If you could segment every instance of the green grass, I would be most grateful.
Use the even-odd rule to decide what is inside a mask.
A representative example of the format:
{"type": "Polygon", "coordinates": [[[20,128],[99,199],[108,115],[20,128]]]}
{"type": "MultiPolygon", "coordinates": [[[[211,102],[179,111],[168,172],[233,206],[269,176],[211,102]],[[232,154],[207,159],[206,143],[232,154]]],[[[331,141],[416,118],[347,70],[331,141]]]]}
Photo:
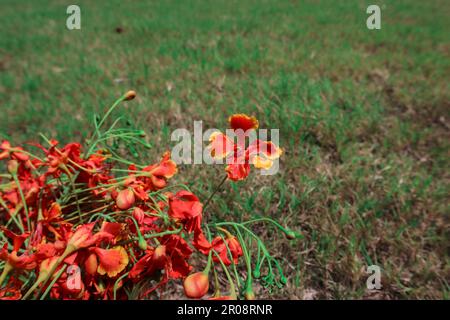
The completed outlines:
{"type": "MultiPolygon", "coordinates": [[[[178,128],[193,128],[193,120],[204,120],[204,127],[225,128],[227,116],[237,111],[253,114],[260,118],[261,128],[280,128],[281,144],[285,150],[279,174],[267,177],[253,176],[248,180],[225,188],[208,209],[208,215],[224,219],[246,219],[258,214],[271,216],[301,231],[306,238],[292,242],[276,238],[271,229],[261,228],[258,232],[266,237],[269,246],[283,261],[289,281],[287,288],[274,291],[270,297],[296,299],[312,295],[316,298],[449,298],[448,215],[449,122],[450,92],[448,77],[450,72],[449,1],[377,1],[382,7],[382,30],[370,32],[365,26],[367,6],[374,1],[129,1],[77,1],[82,11],[82,30],[69,32],[65,27],[67,1],[2,1],[0,13],[0,136],[16,143],[38,140],[38,131],[66,142],[89,137],[93,112],[100,113],[127,89],[137,90],[138,98],[116,114],[124,115],[134,125],[145,129],[154,148],[139,158],[153,160],[172,145],[169,133],[178,128]],[[377,263],[382,269],[383,289],[376,293],[366,291],[366,266],[377,263]],[[115,31],[116,27],[124,28],[122,34],[115,31]]],[[[220,167],[182,166],[177,180],[189,183],[204,200],[220,178],[220,167]]],[[[263,298],[270,295],[260,289],[263,298]]]]}

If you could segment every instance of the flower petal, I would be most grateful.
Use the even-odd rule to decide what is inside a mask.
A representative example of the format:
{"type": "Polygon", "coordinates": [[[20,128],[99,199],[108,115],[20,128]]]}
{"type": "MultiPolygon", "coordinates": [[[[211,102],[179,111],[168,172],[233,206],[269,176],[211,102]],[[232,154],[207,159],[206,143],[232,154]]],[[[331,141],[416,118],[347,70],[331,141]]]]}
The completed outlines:
{"type": "Polygon", "coordinates": [[[96,248],[94,249],[99,259],[99,265],[97,270],[99,274],[103,275],[106,274],[110,277],[114,277],[118,274],[123,271],[128,264],[129,260],[128,256],[125,250],[122,246],[118,246],[111,249],[106,249],[96,248]]]}
{"type": "Polygon", "coordinates": [[[259,123],[257,119],[255,117],[246,115],[247,114],[235,114],[229,117],[229,123],[231,128],[235,130],[242,129],[244,132],[251,129],[256,129],[259,127],[259,123]]]}

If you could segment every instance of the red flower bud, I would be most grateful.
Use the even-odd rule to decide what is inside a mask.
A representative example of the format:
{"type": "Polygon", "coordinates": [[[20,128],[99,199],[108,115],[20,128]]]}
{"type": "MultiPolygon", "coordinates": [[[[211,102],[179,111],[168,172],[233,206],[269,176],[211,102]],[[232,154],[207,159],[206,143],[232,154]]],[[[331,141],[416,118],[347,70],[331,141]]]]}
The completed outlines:
{"type": "Polygon", "coordinates": [[[88,274],[92,275],[96,274],[97,270],[98,264],[97,258],[95,253],[91,253],[88,257],[85,262],[85,269],[88,274]]]}
{"type": "Polygon", "coordinates": [[[127,210],[128,209],[134,204],[135,200],[135,196],[132,190],[128,189],[126,189],[119,192],[117,197],[116,199],[116,203],[119,209],[123,210],[127,210]]]}
{"type": "Polygon", "coordinates": [[[124,99],[126,101],[133,100],[136,96],[136,92],[132,90],[131,90],[127,92],[124,99]]]}
{"type": "Polygon", "coordinates": [[[185,294],[188,298],[198,299],[204,296],[208,292],[209,288],[209,280],[208,275],[202,272],[198,272],[187,276],[183,283],[185,294]]]}
{"type": "Polygon", "coordinates": [[[145,214],[143,210],[138,207],[135,207],[132,214],[134,219],[136,220],[138,224],[141,224],[145,216],[145,214]]]}
{"type": "Polygon", "coordinates": [[[17,172],[19,164],[17,160],[9,160],[7,165],[7,169],[9,173],[13,175],[17,174],[17,172]]]}

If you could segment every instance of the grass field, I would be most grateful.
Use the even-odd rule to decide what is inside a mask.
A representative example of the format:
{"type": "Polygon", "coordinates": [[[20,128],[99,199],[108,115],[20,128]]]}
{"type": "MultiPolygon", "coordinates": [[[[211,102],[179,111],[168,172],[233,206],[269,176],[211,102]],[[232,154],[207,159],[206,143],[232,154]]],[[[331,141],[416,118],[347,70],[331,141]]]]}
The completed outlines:
{"type": "MultiPolygon", "coordinates": [[[[137,90],[138,98],[116,113],[147,132],[153,148],[138,158],[153,160],[175,144],[169,140],[171,132],[179,127],[193,130],[193,120],[203,120],[205,128],[225,128],[227,117],[235,112],[255,114],[264,128],[280,128],[280,145],[285,149],[278,175],[265,177],[254,175],[243,183],[227,185],[207,210],[212,217],[233,220],[247,219],[255,215],[269,215],[300,231],[305,238],[288,243],[282,236],[275,237],[274,230],[261,227],[258,233],[264,235],[271,250],[283,259],[288,281],[288,287],[269,293],[259,289],[259,297],[300,299],[305,298],[341,299],[358,298],[449,298],[449,214],[450,68],[450,3],[444,0],[430,1],[267,1],[75,1],[81,8],[81,30],[66,30],[66,1],[11,1],[0,0],[0,136],[19,144],[39,139],[38,131],[66,142],[74,139],[80,141],[90,135],[94,111],[100,113],[118,97],[129,89],[137,90]],[[366,28],[366,6],[377,3],[382,7],[382,30],[372,32],[366,28]],[[382,267],[382,290],[370,292],[366,289],[367,266],[373,264],[382,267]]],[[[202,165],[180,167],[179,181],[187,182],[204,200],[220,180],[222,168],[202,165]]]]}

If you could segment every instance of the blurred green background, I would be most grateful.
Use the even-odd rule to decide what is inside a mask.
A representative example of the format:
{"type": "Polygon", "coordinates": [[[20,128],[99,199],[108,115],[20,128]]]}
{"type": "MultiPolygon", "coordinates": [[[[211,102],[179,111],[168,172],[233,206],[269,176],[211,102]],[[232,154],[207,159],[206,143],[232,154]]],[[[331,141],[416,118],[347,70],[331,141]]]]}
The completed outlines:
{"type": "MultiPolygon", "coordinates": [[[[278,175],[266,177],[254,174],[245,182],[228,184],[207,210],[216,219],[239,220],[258,215],[270,216],[302,232],[304,239],[289,242],[269,228],[261,227],[257,232],[268,240],[268,246],[282,260],[288,280],[287,287],[270,293],[258,287],[259,297],[300,299],[385,298],[449,298],[449,247],[449,146],[450,4],[447,0],[427,1],[412,0],[378,1],[234,1],[75,1],[81,7],[81,30],[66,30],[68,1],[10,1],[0,0],[0,137],[18,144],[38,140],[40,132],[63,141],[81,141],[91,134],[93,114],[103,112],[118,97],[129,89],[137,90],[138,98],[114,112],[146,131],[153,149],[139,155],[139,162],[153,161],[175,144],[170,141],[170,133],[177,128],[193,129],[193,120],[203,120],[205,128],[225,128],[228,116],[236,112],[256,115],[262,128],[280,128],[280,144],[285,150],[278,175]],[[373,264],[382,267],[382,290],[371,292],[366,289],[366,267],[373,264]],[[381,6],[382,30],[366,29],[366,8],[370,3],[381,6]]],[[[177,179],[188,184],[204,200],[220,180],[222,167],[182,166],[177,179]]]]}

